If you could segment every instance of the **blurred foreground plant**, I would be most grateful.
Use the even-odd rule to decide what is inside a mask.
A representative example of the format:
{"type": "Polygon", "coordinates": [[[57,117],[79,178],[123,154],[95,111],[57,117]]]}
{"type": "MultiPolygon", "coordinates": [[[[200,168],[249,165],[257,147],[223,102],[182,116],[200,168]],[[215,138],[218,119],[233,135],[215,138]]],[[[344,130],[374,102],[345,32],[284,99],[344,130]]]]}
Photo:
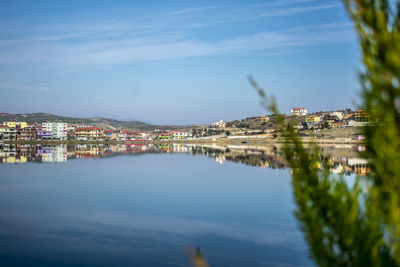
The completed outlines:
{"type": "Polygon", "coordinates": [[[286,129],[280,137],[284,144],[284,154],[292,170],[292,186],[296,204],[295,214],[310,248],[315,263],[321,266],[400,266],[400,112],[400,2],[393,8],[393,1],[383,0],[344,0],[345,5],[354,23],[358,33],[364,67],[360,77],[362,88],[362,107],[367,110],[371,117],[371,123],[364,127],[366,153],[362,155],[369,161],[371,172],[367,177],[357,177],[353,187],[346,183],[343,177],[330,174],[328,162],[323,162],[322,167],[317,163],[321,160],[319,148],[314,144],[310,150],[305,149],[293,126],[293,123],[287,123],[279,112],[274,99],[267,96],[250,76],[249,81],[262,98],[262,105],[277,117],[282,129],[286,129]]]}

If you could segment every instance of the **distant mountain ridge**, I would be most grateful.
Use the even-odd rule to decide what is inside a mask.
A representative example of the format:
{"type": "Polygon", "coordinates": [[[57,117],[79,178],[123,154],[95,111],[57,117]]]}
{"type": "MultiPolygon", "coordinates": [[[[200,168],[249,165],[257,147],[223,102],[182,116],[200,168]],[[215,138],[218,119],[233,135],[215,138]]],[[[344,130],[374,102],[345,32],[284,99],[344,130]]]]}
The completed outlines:
{"type": "Polygon", "coordinates": [[[63,116],[56,115],[47,113],[32,113],[20,114],[0,113],[0,122],[7,121],[24,121],[29,123],[56,122],[64,122],[74,124],[85,124],[102,128],[107,129],[127,129],[132,128],[145,129],[149,129],[157,127],[163,128],[163,126],[158,126],[139,121],[121,121],[113,119],[103,118],[99,117],[93,118],[78,118],[63,116]]]}

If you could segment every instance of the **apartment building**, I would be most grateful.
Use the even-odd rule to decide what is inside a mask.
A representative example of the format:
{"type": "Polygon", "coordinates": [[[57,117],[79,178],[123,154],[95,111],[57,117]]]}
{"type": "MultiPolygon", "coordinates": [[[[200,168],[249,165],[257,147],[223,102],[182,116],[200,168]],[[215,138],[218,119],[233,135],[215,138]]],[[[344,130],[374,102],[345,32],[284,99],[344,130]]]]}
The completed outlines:
{"type": "Polygon", "coordinates": [[[37,132],[36,125],[32,123],[28,123],[26,127],[22,128],[17,128],[16,131],[17,131],[16,136],[16,140],[28,141],[29,140],[35,140],[37,137],[37,132]]]}
{"type": "Polygon", "coordinates": [[[16,128],[14,127],[10,127],[7,125],[0,125],[0,140],[5,141],[9,141],[16,140],[16,133],[17,135],[16,128]]]}
{"type": "Polygon", "coordinates": [[[104,132],[101,128],[95,127],[86,127],[82,128],[77,128],[74,132],[75,139],[79,141],[98,140],[104,140],[106,136],[105,136],[104,132]]]}
{"type": "Polygon", "coordinates": [[[53,137],[51,138],[56,139],[63,140],[67,139],[67,125],[66,123],[58,122],[44,122],[46,123],[42,123],[42,131],[46,131],[50,132],[50,130],[53,134],[53,137]]]}
{"type": "Polygon", "coordinates": [[[7,122],[3,122],[3,125],[5,125],[11,128],[18,128],[22,129],[26,127],[27,125],[27,123],[25,122],[18,122],[14,121],[14,122],[9,121],[7,122]]]}

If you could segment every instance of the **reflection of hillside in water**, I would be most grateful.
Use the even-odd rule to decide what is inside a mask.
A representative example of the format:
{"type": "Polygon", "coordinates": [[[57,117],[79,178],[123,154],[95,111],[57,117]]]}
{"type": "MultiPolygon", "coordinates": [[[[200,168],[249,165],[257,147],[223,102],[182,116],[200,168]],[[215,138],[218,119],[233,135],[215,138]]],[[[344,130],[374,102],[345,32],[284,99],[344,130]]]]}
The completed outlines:
{"type": "MultiPolygon", "coordinates": [[[[176,144],[130,144],[101,145],[88,144],[66,145],[57,145],[53,146],[45,145],[7,144],[0,144],[0,163],[20,163],[35,162],[39,163],[54,162],[65,162],[72,159],[95,158],[102,158],[120,155],[136,155],[148,153],[186,153],[196,155],[203,155],[215,158],[219,164],[229,161],[265,168],[284,169],[288,166],[278,146],[257,146],[235,145],[224,146],[210,145],[176,144]]],[[[369,172],[367,162],[359,157],[359,153],[364,148],[353,146],[329,146],[321,148],[322,152],[321,160],[328,160],[331,164],[332,168],[332,172],[349,174],[353,173],[364,175],[369,172]]]]}
{"type": "Polygon", "coordinates": [[[277,148],[272,146],[270,147],[265,147],[262,149],[253,148],[249,148],[244,146],[229,146],[225,147],[213,146],[193,146],[192,153],[195,154],[199,154],[208,156],[215,157],[217,162],[222,164],[226,161],[231,161],[248,165],[261,167],[266,168],[283,169],[287,167],[284,159],[281,153],[278,153],[277,148]]]}

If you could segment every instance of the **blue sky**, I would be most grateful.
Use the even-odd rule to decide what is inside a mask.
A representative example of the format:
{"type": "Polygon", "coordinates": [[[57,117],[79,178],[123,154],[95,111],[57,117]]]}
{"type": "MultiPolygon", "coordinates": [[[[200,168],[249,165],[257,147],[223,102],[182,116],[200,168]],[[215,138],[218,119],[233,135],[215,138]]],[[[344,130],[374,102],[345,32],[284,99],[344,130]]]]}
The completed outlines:
{"type": "Polygon", "coordinates": [[[221,119],[232,120],[266,113],[259,104],[259,98],[248,82],[247,75],[251,74],[266,91],[276,96],[281,112],[288,113],[291,107],[300,106],[315,111],[354,107],[359,90],[357,74],[360,56],[355,33],[341,1],[326,0],[202,1],[0,1],[0,112],[20,113],[31,112],[46,112],[62,115],[85,117],[101,116],[125,120],[133,119],[160,124],[179,124],[206,123],[221,119]]]}

